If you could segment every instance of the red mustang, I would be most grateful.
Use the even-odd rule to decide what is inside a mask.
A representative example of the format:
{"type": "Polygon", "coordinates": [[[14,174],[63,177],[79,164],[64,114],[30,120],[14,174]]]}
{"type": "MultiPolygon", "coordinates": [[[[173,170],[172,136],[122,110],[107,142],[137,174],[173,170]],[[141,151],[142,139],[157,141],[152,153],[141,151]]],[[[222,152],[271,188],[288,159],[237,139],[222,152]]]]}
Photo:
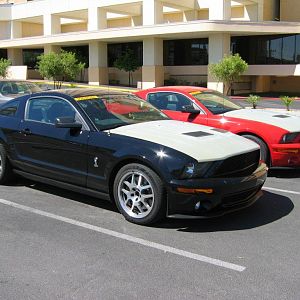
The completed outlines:
{"type": "Polygon", "coordinates": [[[300,167],[300,117],[287,114],[256,109],[245,109],[232,102],[226,97],[215,91],[205,88],[186,86],[174,86],[170,87],[162,87],[149,89],[136,92],[137,95],[146,100],[161,110],[171,118],[178,120],[206,125],[230,131],[243,136],[254,141],[260,145],[261,149],[261,159],[265,161],[272,167],[300,167]]]}

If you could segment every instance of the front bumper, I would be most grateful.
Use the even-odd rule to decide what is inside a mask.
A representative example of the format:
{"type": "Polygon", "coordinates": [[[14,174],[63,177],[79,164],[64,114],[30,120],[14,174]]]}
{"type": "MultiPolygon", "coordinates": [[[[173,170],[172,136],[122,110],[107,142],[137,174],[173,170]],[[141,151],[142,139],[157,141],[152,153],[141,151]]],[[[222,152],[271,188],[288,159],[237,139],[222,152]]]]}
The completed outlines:
{"type": "Polygon", "coordinates": [[[228,178],[189,179],[187,180],[171,180],[168,190],[168,208],[167,217],[184,218],[204,218],[215,217],[250,206],[262,195],[261,189],[267,177],[267,168],[265,164],[261,164],[252,175],[246,177],[228,178]],[[187,190],[192,189],[212,191],[211,193],[205,193],[201,192],[193,193],[187,193],[178,192],[178,188],[187,190]]]}
{"type": "Polygon", "coordinates": [[[300,143],[296,143],[294,144],[276,144],[272,145],[272,166],[275,167],[282,167],[299,168],[300,166],[300,143]]]}

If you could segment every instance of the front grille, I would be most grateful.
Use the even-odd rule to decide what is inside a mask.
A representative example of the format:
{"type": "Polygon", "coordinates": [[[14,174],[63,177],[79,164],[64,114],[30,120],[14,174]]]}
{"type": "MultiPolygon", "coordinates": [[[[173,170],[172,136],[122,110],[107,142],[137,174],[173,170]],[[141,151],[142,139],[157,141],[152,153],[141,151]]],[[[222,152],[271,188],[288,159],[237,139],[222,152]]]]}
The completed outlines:
{"type": "Polygon", "coordinates": [[[251,152],[250,152],[228,158],[222,161],[219,166],[218,166],[214,172],[213,177],[239,177],[248,176],[252,174],[257,168],[259,164],[260,156],[260,150],[256,150],[251,152]]]}
{"type": "Polygon", "coordinates": [[[261,188],[262,187],[257,187],[247,191],[243,191],[243,192],[225,196],[222,200],[222,207],[225,208],[230,208],[241,205],[245,204],[251,200],[253,196],[254,196],[258,193],[261,188]]]}

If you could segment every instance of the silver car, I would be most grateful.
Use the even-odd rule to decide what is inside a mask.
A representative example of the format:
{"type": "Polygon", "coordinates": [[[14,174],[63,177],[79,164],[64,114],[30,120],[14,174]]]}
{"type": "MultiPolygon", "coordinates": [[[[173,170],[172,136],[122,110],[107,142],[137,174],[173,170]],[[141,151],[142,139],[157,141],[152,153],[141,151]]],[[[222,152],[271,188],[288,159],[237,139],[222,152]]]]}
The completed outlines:
{"type": "Polygon", "coordinates": [[[35,84],[31,82],[16,80],[7,80],[3,79],[5,80],[0,80],[0,105],[5,102],[12,99],[22,95],[34,93],[43,91],[40,87],[35,84]]]}

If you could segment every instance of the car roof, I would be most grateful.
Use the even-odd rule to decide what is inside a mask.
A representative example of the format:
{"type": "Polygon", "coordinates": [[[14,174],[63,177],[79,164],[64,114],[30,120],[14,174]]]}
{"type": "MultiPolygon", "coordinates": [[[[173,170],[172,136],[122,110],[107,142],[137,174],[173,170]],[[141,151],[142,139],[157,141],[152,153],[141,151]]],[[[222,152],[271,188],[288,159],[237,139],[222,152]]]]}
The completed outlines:
{"type": "Polygon", "coordinates": [[[122,94],[128,94],[128,92],[111,91],[108,87],[108,89],[87,88],[72,88],[70,89],[66,89],[50,90],[39,93],[38,92],[39,95],[64,94],[74,98],[89,96],[95,96],[95,95],[99,96],[104,95],[102,96],[113,94],[111,95],[122,94]]]}
{"type": "Polygon", "coordinates": [[[211,91],[210,89],[202,87],[192,86],[165,86],[163,87],[159,87],[150,89],[148,90],[155,91],[172,91],[183,92],[188,93],[194,91],[211,91]]]}

